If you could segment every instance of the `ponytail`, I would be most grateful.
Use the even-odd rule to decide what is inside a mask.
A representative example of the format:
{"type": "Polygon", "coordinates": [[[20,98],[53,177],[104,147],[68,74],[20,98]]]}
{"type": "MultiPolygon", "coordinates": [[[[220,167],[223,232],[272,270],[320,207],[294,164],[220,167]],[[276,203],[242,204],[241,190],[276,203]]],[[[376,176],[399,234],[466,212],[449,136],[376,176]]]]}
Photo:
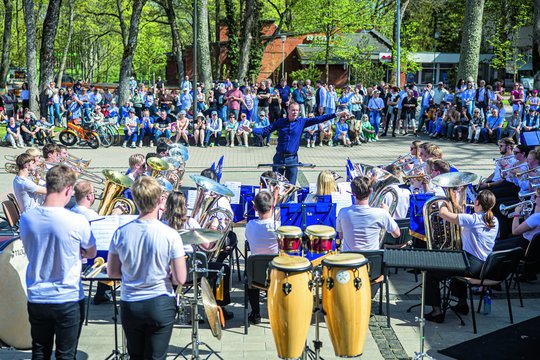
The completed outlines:
{"type": "Polygon", "coordinates": [[[491,191],[487,190],[481,190],[478,194],[476,199],[484,212],[483,220],[488,228],[492,228],[495,227],[494,219],[494,215],[492,210],[496,203],[496,197],[491,191]]]}
{"type": "Polygon", "coordinates": [[[485,223],[488,228],[492,228],[495,227],[495,224],[493,219],[494,217],[493,213],[491,209],[488,209],[484,214],[483,219],[485,223]]]}

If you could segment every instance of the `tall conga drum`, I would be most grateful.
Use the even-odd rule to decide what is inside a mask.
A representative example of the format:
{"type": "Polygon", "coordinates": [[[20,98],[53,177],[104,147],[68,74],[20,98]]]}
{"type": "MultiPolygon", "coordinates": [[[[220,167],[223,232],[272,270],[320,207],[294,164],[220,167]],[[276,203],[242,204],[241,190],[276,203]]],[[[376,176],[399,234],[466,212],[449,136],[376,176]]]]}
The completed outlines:
{"type": "Polygon", "coordinates": [[[363,255],[348,253],[329,255],[322,261],[324,282],[322,294],[322,304],[326,322],[336,356],[343,357],[351,357],[360,356],[363,352],[367,334],[371,308],[371,290],[367,264],[368,260],[363,255]]]}
{"type": "Polygon", "coordinates": [[[284,253],[290,255],[302,255],[302,243],[303,233],[300,227],[293,226],[279,226],[276,232],[278,243],[279,252],[284,253]]]}
{"type": "Polygon", "coordinates": [[[335,239],[336,235],[336,230],[330,226],[324,225],[309,225],[305,230],[306,246],[305,257],[310,261],[315,259],[336,249],[335,239]]]}
{"type": "Polygon", "coordinates": [[[305,347],[313,309],[313,300],[311,264],[306,258],[294,256],[278,256],[273,259],[270,265],[270,285],[268,291],[268,310],[270,323],[279,358],[286,359],[295,359],[300,357],[305,347]]]}

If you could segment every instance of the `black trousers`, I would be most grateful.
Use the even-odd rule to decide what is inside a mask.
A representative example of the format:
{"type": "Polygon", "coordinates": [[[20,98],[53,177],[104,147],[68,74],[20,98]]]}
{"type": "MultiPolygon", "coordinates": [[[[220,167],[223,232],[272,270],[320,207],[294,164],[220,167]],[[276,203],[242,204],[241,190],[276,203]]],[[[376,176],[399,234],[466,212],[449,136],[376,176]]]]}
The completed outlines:
{"type": "Polygon", "coordinates": [[[172,333],[176,311],[176,302],[174,297],[163,295],[157,297],[145,300],[132,302],[121,301],[121,314],[122,326],[126,336],[128,352],[131,359],[148,359],[159,360],[166,359],[168,346],[172,333]]]}
{"type": "Polygon", "coordinates": [[[50,359],[52,354],[53,344],[55,343],[56,347],[55,352],[55,358],[59,360],[64,359],[72,360],[76,358],[77,347],[82,325],[84,321],[84,299],[80,301],[56,304],[27,303],[27,307],[31,326],[32,346],[32,359],[50,359]]]}
{"type": "Polygon", "coordinates": [[[262,290],[255,288],[251,289],[248,289],[248,300],[251,307],[252,313],[260,315],[260,291],[262,290]]]}
{"type": "MultiPolygon", "coordinates": [[[[469,268],[465,272],[441,271],[429,271],[426,273],[425,292],[425,304],[432,306],[441,306],[441,300],[440,281],[441,281],[453,276],[466,276],[479,277],[484,262],[469,253],[465,253],[469,262],[469,268]]],[[[467,299],[467,288],[464,283],[454,280],[450,286],[451,294],[461,300],[467,299]]]]}
{"type": "Polygon", "coordinates": [[[388,135],[387,134],[389,128],[390,120],[392,121],[392,135],[395,135],[396,129],[397,120],[398,110],[399,109],[395,108],[391,111],[388,111],[386,117],[385,127],[384,131],[384,135],[388,135]]]}

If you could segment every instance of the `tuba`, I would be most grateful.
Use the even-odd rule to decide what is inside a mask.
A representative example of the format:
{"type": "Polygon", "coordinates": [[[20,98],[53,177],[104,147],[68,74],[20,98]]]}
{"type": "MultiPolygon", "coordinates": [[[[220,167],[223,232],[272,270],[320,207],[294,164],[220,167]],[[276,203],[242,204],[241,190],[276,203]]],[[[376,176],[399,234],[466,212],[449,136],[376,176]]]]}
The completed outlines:
{"type": "Polygon", "coordinates": [[[217,206],[219,199],[223,197],[233,197],[234,193],[225,186],[203,176],[197,175],[189,175],[195,183],[197,188],[197,193],[195,203],[190,217],[194,219],[199,223],[202,228],[217,230],[221,232],[222,236],[220,240],[212,244],[211,248],[200,249],[206,252],[209,260],[218,254],[223,246],[234,221],[234,215],[226,209],[217,206]]]}
{"type": "Polygon", "coordinates": [[[98,209],[98,215],[110,215],[115,207],[119,205],[123,207],[126,214],[135,214],[135,205],[132,200],[128,199],[123,196],[123,192],[133,185],[133,180],[126,175],[124,175],[116,171],[108,170],[102,170],[106,180],[105,186],[101,200],[98,209]]]}
{"type": "Polygon", "coordinates": [[[428,249],[449,250],[462,250],[461,235],[461,226],[447,222],[440,218],[439,213],[439,202],[444,202],[452,213],[459,213],[463,212],[466,206],[466,197],[468,186],[478,180],[478,175],[467,172],[453,172],[440,175],[432,179],[432,183],[443,188],[446,196],[435,196],[427,200],[423,208],[423,212],[426,240],[428,249]]]}

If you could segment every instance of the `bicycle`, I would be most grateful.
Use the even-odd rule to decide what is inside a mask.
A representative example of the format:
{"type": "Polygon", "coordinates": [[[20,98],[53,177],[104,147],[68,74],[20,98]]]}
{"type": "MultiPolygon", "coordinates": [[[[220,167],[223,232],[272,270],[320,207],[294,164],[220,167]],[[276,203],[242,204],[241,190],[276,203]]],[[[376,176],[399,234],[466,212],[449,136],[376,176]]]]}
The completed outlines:
{"type": "Polygon", "coordinates": [[[78,141],[80,145],[87,145],[94,149],[98,149],[101,144],[100,138],[94,130],[95,129],[95,125],[91,123],[86,123],[80,119],[68,121],[66,128],[60,132],[59,139],[62,144],[66,146],[74,146],[78,141]]]}

